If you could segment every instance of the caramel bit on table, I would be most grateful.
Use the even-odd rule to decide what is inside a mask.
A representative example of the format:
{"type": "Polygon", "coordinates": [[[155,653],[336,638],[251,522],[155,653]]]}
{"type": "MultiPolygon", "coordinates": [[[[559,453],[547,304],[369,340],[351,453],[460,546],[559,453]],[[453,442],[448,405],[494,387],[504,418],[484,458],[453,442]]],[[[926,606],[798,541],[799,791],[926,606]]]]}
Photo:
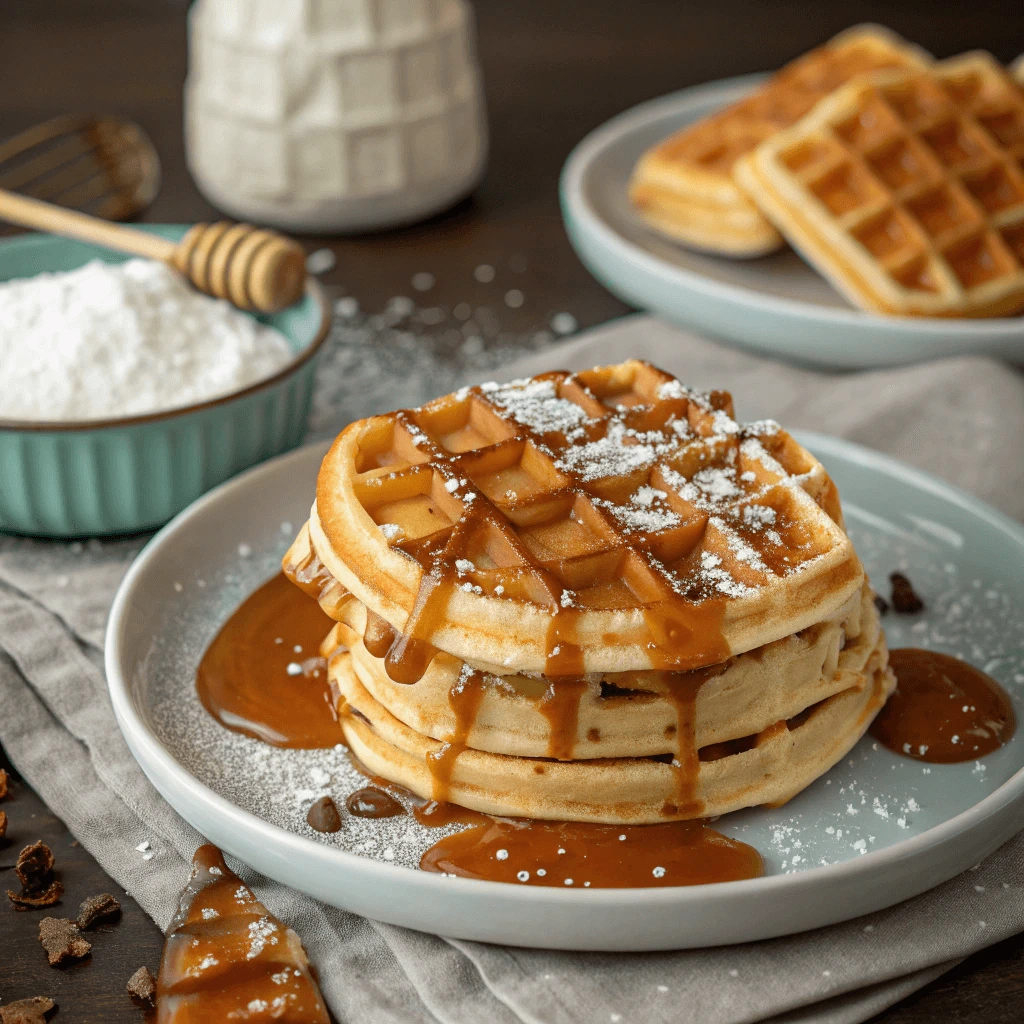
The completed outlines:
{"type": "Polygon", "coordinates": [[[63,895],[64,890],[61,881],[53,880],[46,889],[40,892],[31,892],[24,890],[20,893],[16,893],[11,890],[7,890],[7,895],[15,910],[20,911],[49,907],[58,903],[63,895]]]}
{"type": "Polygon", "coordinates": [[[900,614],[915,614],[923,610],[925,606],[923,601],[916,593],[909,579],[901,573],[895,572],[890,575],[892,587],[892,605],[895,611],[900,614]]]}
{"type": "Polygon", "coordinates": [[[21,849],[15,867],[15,871],[24,892],[30,894],[37,893],[50,883],[54,864],[54,858],[51,850],[41,840],[21,849]]]}
{"type": "Polygon", "coordinates": [[[342,826],[341,819],[337,807],[331,797],[323,796],[312,804],[307,814],[307,823],[315,830],[322,833],[334,833],[339,831],[342,826]]]}
{"type": "Polygon", "coordinates": [[[100,894],[86,899],[80,906],[77,919],[77,925],[82,930],[88,930],[101,921],[113,920],[121,914],[121,905],[115,897],[109,894],[100,894]]]}
{"type": "Polygon", "coordinates": [[[0,1005],[0,1024],[45,1024],[48,1015],[55,1007],[54,1001],[48,997],[38,996],[21,1000],[4,1005],[0,1005]]]}
{"type": "Polygon", "coordinates": [[[7,797],[9,793],[10,778],[6,770],[0,768],[0,800],[1,800],[7,797]]]}
{"type": "Polygon", "coordinates": [[[46,917],[39,923],[39,939],[46,953],[50,965],[55,966],[69,959],[82,959],[90,953],[91,945],[80,933],[76,925],[71,920],[46,917]]]}
{"type": "Polygon", "coordinates": [[[58,903],[64,892],[61,882],[53,878],[54,857],[49,847],[40,841],[21,849],[14,870],[21,884],[21,892],[17,893],[7,889],[7,896],[16,909],[20,911],[51,906],[58,903]]]}
{"type": "Polygon", "coordinates": [[[132,999],[147,1006],[155,1006],[156,980],[148,967],[142,966],[132,975],[127,984],[126,989],[132,999]]]}
{"type": "Polygon", "coordinates": [[[7,816],[5,812],[0,811],[0,838],[3,838],[5,836],[7,828],[7,816]]]}

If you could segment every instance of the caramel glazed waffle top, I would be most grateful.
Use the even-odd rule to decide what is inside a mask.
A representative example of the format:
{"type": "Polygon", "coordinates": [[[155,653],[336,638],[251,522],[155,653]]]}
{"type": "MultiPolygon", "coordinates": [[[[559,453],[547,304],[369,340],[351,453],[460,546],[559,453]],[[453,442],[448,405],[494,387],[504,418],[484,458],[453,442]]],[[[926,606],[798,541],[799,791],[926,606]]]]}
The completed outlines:
{"type": "Polygon", "coordinates": [[[863,569],[845,533],[836,488],[818,461],[775,423],[736,424],[727,392],[696,393],[647,363],[632,361],[580,373],[554,372],[523,381],[466,388],[416,409],[357,421],[342,431],[322,463],[308,529],[286,561],[298,565],[304,544],[315,559],[298,574],[313,593],[336,581],[371,610],[379,648],[387,641],[387,673],[399,683],[419,680],[438,648],[501,675],[524,670],[553,677],[645,669],[687,670],[712,665],[830,617],[863,584],[863,569]]]}
{"type": "Polygon", "coordinates": [[[860,25],[849,29],[785,66],[748,97],[688,126],[645,153],[636,166],[630,186],[630,198],[645,219],[657,230],[687,245],[721,255],[740,257],[760,256],[782,247],[784,239],[734,179],[736,162],[765,140],[802,118],[819,100],[855,76],[884,69],[907,70],[924,67],[932,60],[929,54],[878,25],[860,25]]]}

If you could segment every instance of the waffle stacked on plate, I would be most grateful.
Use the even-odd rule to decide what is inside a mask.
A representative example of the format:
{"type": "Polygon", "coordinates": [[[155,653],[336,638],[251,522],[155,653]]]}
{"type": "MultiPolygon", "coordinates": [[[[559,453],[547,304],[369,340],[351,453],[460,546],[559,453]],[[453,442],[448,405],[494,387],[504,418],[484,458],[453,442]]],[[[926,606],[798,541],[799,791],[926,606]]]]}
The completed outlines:
{"type": "Polygon", "coordinates": [[[784,802],[841,758],[860,737],[894,685],[875,608],[859,561],[844,531],[836,488],[815,458],[774,423],[736,424],[728,393],[696,393],[648,364],[631,361],[615,366],[462,390],[416,409],[362,420],[343,430],[322,464],[312,513],[284,560],[285,573],[317,599],[337,624],[323,645],[348,744],[366,767],[420,795],[502,815],[628,823],[712,815],[754,804],[784,802]]]}
{"type": "Polygon", "coordinates": [[[794,126],[773,136],[737,163],[737,177],[758,204],[813,264],[857,305],[886,313],[940,316],[999,316],[1021,311],[1024,301],[1024,88],[988,54],[972,52],[914,72],[869,76],[839,88],[794,126]]]}
{"type": "Polygon", "coordinates": [[[765,140],[797,121],[833,89],[857,75],[881,69],[915,69],[927,65],[929,55],[880,26],[864,25],[852,28],[787,65],[746,98],[683,129],[645,154],[635,169],[630,188],[632,202],[652,226],[687,245],[721,255],[743,257],[763,255],[783,246],[783,237],[732,177],[736,161],[765,140]]]}

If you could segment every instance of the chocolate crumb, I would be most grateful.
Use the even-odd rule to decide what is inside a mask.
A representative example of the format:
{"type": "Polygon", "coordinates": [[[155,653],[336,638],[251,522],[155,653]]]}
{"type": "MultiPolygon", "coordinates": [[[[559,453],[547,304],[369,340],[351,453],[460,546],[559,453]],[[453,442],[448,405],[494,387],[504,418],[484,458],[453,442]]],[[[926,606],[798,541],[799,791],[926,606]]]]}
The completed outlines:
{"type": "Polygon", "coordinates": [[[71,920],[48,917],[39,922],[39,940],[46,952],[49,964],[55,966],[69,959],[80,959],[88,955],[92,944],[82,937],[76,925],[71,920]]]}
{"type": "Polygon", "coordinates": [[[892,605],[895,611],[900,614],[914,614],[924,610],[925,604],[916,593],[909,579],[901,573],[895,572],[890,575],[892,586],[892,605]]]}
{"type": "Polygon", "coordinates": [[[119,916],[121,912],[121,905],[115,897],[109,894],[101,894],[89,898],[82,902],[78,911],[77,924],[81,930],[88,930],[99,922],[113,919],[119,916]]]}
{"type": "Polygon", "coordinates": [[[23,891],[30,894],[39,892],[51,882],[54,859],[52,852],[41,840],[21,849],[15,867],[15,871],[22,885],[23,891]]]}
{"type": "Polygon", "coordinates": [[[18,912],[52,906],[59,902],[64,892],[62,882],[55,880],[41,893],[23,891],[19,894],[7,889],[7,896],[18,912]]]}
{"type": "Polygon", "coordinates": [[[324,833],[336,833],[342,828],[340,815],[332,798],[324,795],[312,804],[307,814],[307,822],[314,830],[324,833]]]}
{"type": "Polygon", "coordinates": [[[38,996],[27,999],[19,1000],[0,1007],[0,1024],[44,1024],[49,1013],[56,1007],[52,999],[42,996],[38,996]]]}
{"type": "Polygon", "coordinates": [[[5,836],[7,828],[7,816],[5,812],[0,811],[0,838],[3,838],[5,836]]]}
{"type": "Polygon", "coordinates": [[[885,616],[890,610],[889,602],[884,599],[881,595],[875,594],[873,599],[876,607],[880,615],[885,616]]]}
{"type": "Polygon", "coordinates": [[[148,967],[142,966],[132,975],[126,986],[128,994],[137,1002],[150,1006],[155,1005],[156,985],[155,979],[148,967]]]}
{"type": "Polygon", "coordinates": [[[7,797],[9,793],[10,778],[6,770],[0,768],[0,800],[1,800],[7,797]]]}

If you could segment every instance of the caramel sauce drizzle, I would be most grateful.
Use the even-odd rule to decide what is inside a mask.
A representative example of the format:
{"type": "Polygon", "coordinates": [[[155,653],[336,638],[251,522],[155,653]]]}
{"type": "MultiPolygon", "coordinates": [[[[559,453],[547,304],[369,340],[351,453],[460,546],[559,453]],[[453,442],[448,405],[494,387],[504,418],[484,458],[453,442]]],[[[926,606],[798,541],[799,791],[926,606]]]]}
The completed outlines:
{"type": "Polygon", "coordinates": [[[451,780],[456,760],[466,748],[468,736],[475,723],[486,687],[483,674],[477,671],[471,671],[462,675],[449,691],[448,701],[455,718],[455,726],[451,736],[439,750],[427,754],[427,764],[432,776],[433,800],[439,803],[447,802],[450,798],[451,780]]]}
{"type": "Polygon", "coordinates": [[[399,634],[389,622],[367,607],[366,612],[366,623],[363,638],[364,645],[369,653],[373,656],[380,659],[386,658],[394,645],[399,634]]]}
{"type": "Polygon", "coordinates": [[[665,803],[662,812],[666,817],[682,816],[690,818],[700,814],[704,808],[704,804],[696,795],[700,766],[699,752],[696,743],[696,703],[700,689],[707,680],[717,673],[716,669],[683,673],[666,673],[662,676],[663,694],[676,710],[675,750],[672,766],[675,777],[675,792],[674,799],[665,803]]]}
{"type": "Polygon", "coordinates": [[[235,873],[228,868],[219,849],[204,844],[194,854],[192,874],[181,895],[179,906],[168,931],[158,975],[156,1000],[158,1024],[188,1024],[195,1021],[214,1021],[289,1022],[293,1024],[329,1024],[329,1016],[297,934],[268,911],[235,873]]]}
{"type": "Polygon", "coordinates": [[[547,756],[559,760],[572,760],[578,732],[579,705],[588,685],[585,674],[583,653],[577,641],[577,627],[579,612],[573,609],[561,610],[552,617],[546,640],[547,653],[545,668],[547,687],[537,706],[549,723],[549,736],[547,756]]]}
{"type": "Polygon", "coordinates": [[[204,654],[196,674],[197,695],[209,713],[224,727],[280,747],[303,748],[328,748],[343,740],[328,677],[326,660],[319,656],[321,643],[334,623],[308,596],[309,589],[297,589],[287,577],[279,573],[256,590],[233,612],[204,654]]]}
{"type": "Polygon", "coordinates": [[[1005,744],[1015,732],[1016,718],[1010,697],[998,682],[974,667],[951,656],[923,649],[907,648],[891,650],[889,663],[897,678],[897,687],[870,727],[871,735],[889,749],[904,756],[931,763],[958,763],[983,757],[1005,744]]]}
{"type": "Polygon", "coordinates": [[[401,803],[385,791],[374,786],[367,786],[359,789],[350,794],[346,799],[346,806],[350,813],[357,817],[375,819],[405,815],[405,810],[401,803]]]}
{"type": "Polygon", "coordinates": [[[723,836],[698,819],[640,826],[603,825],[590,823],[493,820],[441,839],[422,855],[420,869],[479,879],[564,888],[630,888],[693,885],[758,877],[764,873],[762,856],[750,845],[723,836]]]}
{"type": "Polygon", "coordinates": [[[492,823],[495,819],[490,816],[450,802],[432,800],[414,805],[412,815],[418,823],[429,828],[437,828],[455,824],[470,826],[492,823]]]}
{"type": "Polygon", "coordinates": [[[327,568],[312,549],[310,544],[310,553],[298,563],[289,562],[287,554],[282,564],[282,571],[289,581],[315,600],[326,610],[333,604],[339,604],[350,595],[348,591],[327,568]]]}

